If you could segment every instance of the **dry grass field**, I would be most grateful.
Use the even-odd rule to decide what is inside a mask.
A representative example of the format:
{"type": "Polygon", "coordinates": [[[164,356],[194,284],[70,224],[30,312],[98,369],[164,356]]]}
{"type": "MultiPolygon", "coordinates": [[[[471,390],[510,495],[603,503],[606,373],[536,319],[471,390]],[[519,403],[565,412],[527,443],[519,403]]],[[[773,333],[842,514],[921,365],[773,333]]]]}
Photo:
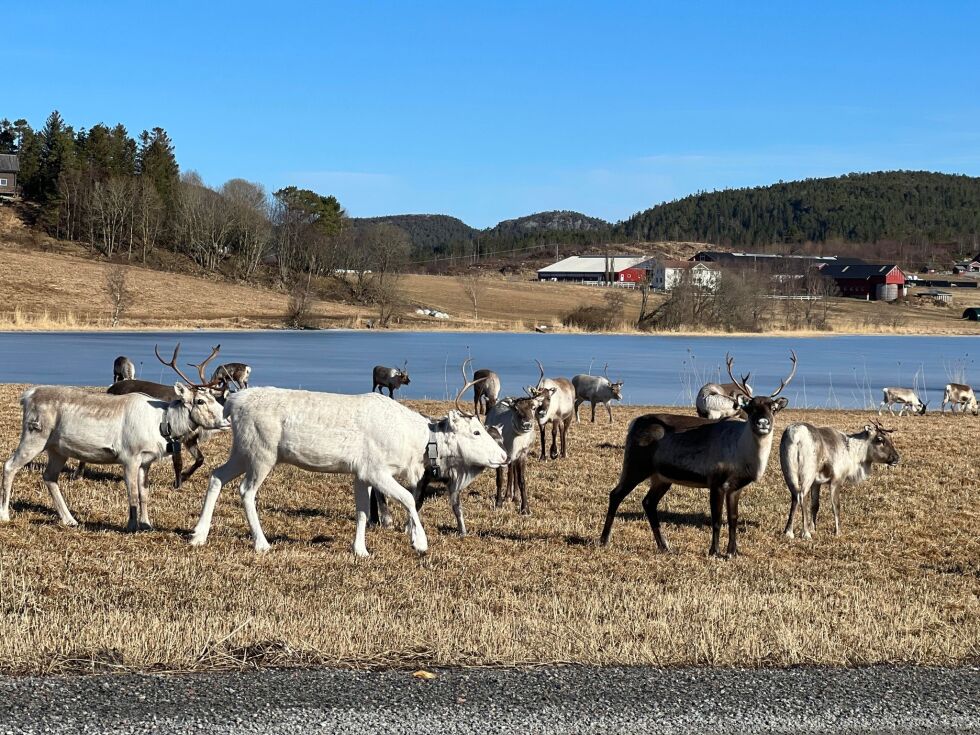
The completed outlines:
{"type": "MultiPolygon", "coordinates": [[[[705,558],[710,533],[706,491],[674,487],[665,499],[665,531],[676,553],[658,556],[641,508],[642,487],[624,503],[608,549],[594,544],[619,467],[627,421],[648,408],[615,408],[616,424],[572,425],[569,460],[529,463],[533,516],[492,508],[492,476],[486,472],[469,488],[464,504],[471,536],[459,539],[445,498],[432,499],[422,511],[431,551],[418,558],[400,531],[371,529],[367,537],[372,559],[352,557],[353,505],[350,478],[314,475],[283,466],[274,471],[259,496],[259,510],[273,549],[261,557],[253,553],[234,484],[220,498],[210,543],[193,550],[184,539],[196,520],[210,468],[224,459],[226,439],[207,445],[208,464],[180,492],[169,489],[170,468],[160,463],[152,472],[151,533],[125,534],[126,506],[119,468],[93,468],[93,476],[62,486],[82,528],[60,528],[37,470],[26,469],[15,480],[11,522],[0,527],[0,670],[8,672],[83,672],[97,670],[172,670],[305,665],[351,666],[496,665],[568,663],[747,666],[903,662],[958,664],[977,661],[980,650],[980,551],[976,456],[980,420],[971,416],[889,419],[903,463],[894,470],[878,468],[867,483],[844,494],[842,537],[830,534],[826,507],[813,542],[787,541],[781,534],[789,501],[775,451],[765,478],[746,492],[741,503],[740,557],[731,561],[705,558]]],[[[8,457],[19,437],[19,386],[0,386],[0,453],[8,457]]],[[[801,419],[856,430],[867,421],[865,412],[787,410],[778,419],[779,428],[801,419]]],[[[446,410],[446,404],[411,404],[429,414],[446,410]]]]}

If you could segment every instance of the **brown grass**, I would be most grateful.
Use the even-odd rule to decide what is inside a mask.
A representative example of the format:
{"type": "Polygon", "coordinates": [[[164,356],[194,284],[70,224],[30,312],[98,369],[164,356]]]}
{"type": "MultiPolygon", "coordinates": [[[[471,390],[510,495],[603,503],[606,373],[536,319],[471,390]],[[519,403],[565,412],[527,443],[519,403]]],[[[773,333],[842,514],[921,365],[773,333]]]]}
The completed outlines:
{"type": "MultiPolygon", "coordinates": [[[[227,488],[218,504],[211,540],[203,549],[191,549],[182,537],[196,521],[208,475],[202,470],[180,493],[167,488],[170,469],[157,465],[150,510],[156,531],[125,535],[125,501],[118,467],[66,486],[67,500],[84,528],[60,528],[37,471],[22,471],[14,488],[12,523],[0,527],[0,669],[10,672],[68,672],[111,669],[180,670],[271,665],[411,666],[420,665],[503,665],[554,662],[678,665],[771,665],[903,662],[956,664],[976,660],[980,650],[980,550],[974,456],[979,424],[973,416],[893,419],[903,463],[896,471],[878,469],[868,483],[845,493],[842,537],[834,539],[823,516],[813,542],[786,541],[781,534],[788,502],[775,455],[763,480],[749,489],[742,500],[741,558],[728,562],[705,558],[709,537],[706,491],[674,487],[667,496],[665,530],[677,553],[658,556],[640,506],[642,488],[625,501],[609,548],[594,545],[619,466],[627,420],[646,409],[620,408],[614,425],[577,424],[572,430],[570,460],[529,464],[533,517],[492,509],[492,476],[487,472],[472,485],[464,501],[471,537],[459,539],[445,498],[433,499],[423,510],[431,551],[419,559],[399,531],[369,530],[370,560],[352,557],[353,509],[350,480],[279,467],[264,485],[258,503],[273,549],[264,557],[253,554],[235,487],[227,488]]],[[[18,385],[0,387],[0,452],[6,457],[16,444],[19,426],[18,385]]],[[[856,430],[867,420],[863,412],[789,411],[779,417],[781,426],[800,418],[856,430]]],[[[211,468],[226,455],[225,440],[205,447],[211,468]]],[[[429,413],[445,410],[445,404],[414,404],[429,413]]]]}

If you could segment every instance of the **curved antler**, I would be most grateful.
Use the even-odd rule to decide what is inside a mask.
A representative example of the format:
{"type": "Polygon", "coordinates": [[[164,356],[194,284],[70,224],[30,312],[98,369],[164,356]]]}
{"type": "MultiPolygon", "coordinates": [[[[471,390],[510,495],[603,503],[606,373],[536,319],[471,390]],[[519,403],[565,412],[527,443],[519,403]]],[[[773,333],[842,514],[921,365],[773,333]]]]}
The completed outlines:
{"type": "Polygon", "coordinates": [[[169,362],[163,359],[160,354],[156,343],[154,346],[155,355],[161,363],[172,368],[184,382],[191,386],[198,387],[198,385],[188,378],[180,369],[177,365],[176,365],[180,347],[180,342],[178,342],[175,347],[172,358],[169,362]]]}
{"type": "Polygon", "coordinates": [[[608,362],[604,364],[603,374],[607,381],[611,382],[610,378],[609,380],[607,369],[608,369],[608,362]]]}
{"type": "Polygon", "coordinates": [[[726,365],[729,377],[736,386],[738,390],[748,398],[753,398],[752,393],[746,385],[749,375],[743,376],[742,380],[740,381],[734,377],[732,370],[734,359],[726,352],[726,365]]]}
{"type": "Polygon", "coordinates": [[[771,394],[772,399],[776,397],[781,393],[794,377],[797,369],[798,361],[797,356],[794,350],[791,350],[792,369],[788,377],[781,381],[779,388],[771,394]]]}
{"type": "Polygon", "coordinates": [[[215,385],[219,382],[228,382],[223,379],[217,379],[214,381],[208,381],[205,372],[205,367],[210,361],[216,357],[220,350],[220,344],[212,348],[211,354],[205,360],[200,363],[188,363],[188,365],[197,368],[201,381],[201,386],[208,386],[215,385]]]}
{"type": "Polygon", "coordinates": [[[476,415],[467,412],[460,405],[459,401],[463,394],[471,387],[486,380],[486,376],[479,379],[471,381],[467,381],[458,393],[454,400],[455,407],[460,414],[469,417],[473,417],[476,415]]]}
{"type": "Polygon", "coordinates": [[[541,380],[543,380],[545,376],[545,372],[542,363],[538,359],[534,359],[539,369],[540,373],[539,379],[538,383],[540,384],[541,380]]]}
{"type": "Polygon", "coordinates": [[[468,380],[466,372],[466,368],[467,364],[472,362],[472,358],[468,357],[462,364],[461,369],[462,377],[464,382],[468,380]]]}
{"type": "Polygon", "coordinates": [[[871,418],[872,424],[876,429],[879,433],[889,434],[894,432],[894,429],[888,429],[883,426],[877,418],[871,418]]]}

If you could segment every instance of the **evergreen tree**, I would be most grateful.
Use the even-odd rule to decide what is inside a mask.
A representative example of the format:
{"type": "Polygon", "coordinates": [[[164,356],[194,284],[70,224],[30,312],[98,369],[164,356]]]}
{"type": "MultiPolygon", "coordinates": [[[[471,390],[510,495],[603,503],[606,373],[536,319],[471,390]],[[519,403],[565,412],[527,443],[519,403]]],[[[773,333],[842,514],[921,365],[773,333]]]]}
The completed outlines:
{"type": "Polygon", "coordinates": [[[151,132],[144,130],[139,137],[139,144],[135,159],[138,174],[152,182],[169,218],[173,218],[177,210],[180,179],[180,171],[174,152],[174,145],[165,130],[156,126],[151,132]]]}

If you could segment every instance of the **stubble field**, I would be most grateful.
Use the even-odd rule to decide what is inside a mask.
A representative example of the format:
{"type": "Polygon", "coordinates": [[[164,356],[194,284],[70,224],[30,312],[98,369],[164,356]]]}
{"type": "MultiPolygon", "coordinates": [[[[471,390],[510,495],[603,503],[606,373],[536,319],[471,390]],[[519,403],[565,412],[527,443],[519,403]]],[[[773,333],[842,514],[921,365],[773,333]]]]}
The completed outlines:
{"type": "MultiPolygon", "coordinates": [[[[37,469],[24,469],[14,484],[11,522],[0,527],[0,671],[42,673],[117,670],[192,670],[262,666],[465,666],[557,663],[753,666],[901,662],[956,664],[977,660],[980,649],[980,514],[976,509],[978,419],[971,416],[888,419],[903,461],[896,470],[877,468],[869,482],[844,492],[843,535],[834,538],[829,507],[824,507],[813,542],[788,541],[781,535],[789,502],[774,448],[767,474],[742,496],[739,557],[729,562],[705,557],[711,531],[706,491],[674,487],[664,500],[664,530],[676,553],[658,555],[640,505],[642,486],[622,505],[609,548],[595,543],[619,471],[627,422],[650,408],[614,408],[616,422],[572,425],[569,460],[529,463],[532,516],[493,508],[493,475],[485,472],[466,493],[464,507],[471,536],[459,539],[445,498],[431,499],[422,510],[431,550],[419,558],[399,530],[368,530],[372,558],[360,561],[350,554],[354,511],[350,480],[279,467],[261,489],[258,508],[273,550],[259,557],[253,553],[235,485],[226,488],[218,504],[209,544],[191,549],[185,537],[196,521],[209,471],[226,457],[226,437],[205,446],[208,463],[181,491],[172,491],[169,463],[154,466],[150,509],[155,531],[125,534],[126,505],[119,467],[92,468],[92,476],[61,487],[82,528],[60,528],[37,469]]],[[[791,421],[807,420],[856,432],[867,420],[866,411],[789,411],[779,414],[776,438],[791,421]]],[[[0,452],[5,460],[18,442],[20,386],[1,386],[0,391],[0,452]]],[[[427,414],[445,412],[447,404],[409,403],[427,414]]]]}

